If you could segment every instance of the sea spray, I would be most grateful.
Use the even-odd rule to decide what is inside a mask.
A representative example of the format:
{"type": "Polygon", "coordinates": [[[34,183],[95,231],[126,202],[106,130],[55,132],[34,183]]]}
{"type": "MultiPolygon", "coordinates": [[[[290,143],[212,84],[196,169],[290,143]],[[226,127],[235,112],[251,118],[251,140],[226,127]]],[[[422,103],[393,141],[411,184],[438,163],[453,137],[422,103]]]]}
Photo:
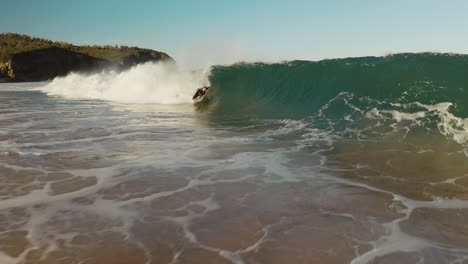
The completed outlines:
{"type": "Polygon", "coordinates": [[[54,95],[61,96],[67,99],[93,99],[118,102],[121,103],[144,103],[173,104],[190,103],[192,95],[196,89],[201,86],[207,85],[207,72],[203,70],[195,71],[184,71],[178,70],[176,66],[172,64],[158,63],[145,63],[131,68],[128,70],[120,72],[112,70],[106,70],[91,74],[72,73],[67,76],[55,78],[50,84],[46,85],[43,89],[48,95],[54,95]]]}

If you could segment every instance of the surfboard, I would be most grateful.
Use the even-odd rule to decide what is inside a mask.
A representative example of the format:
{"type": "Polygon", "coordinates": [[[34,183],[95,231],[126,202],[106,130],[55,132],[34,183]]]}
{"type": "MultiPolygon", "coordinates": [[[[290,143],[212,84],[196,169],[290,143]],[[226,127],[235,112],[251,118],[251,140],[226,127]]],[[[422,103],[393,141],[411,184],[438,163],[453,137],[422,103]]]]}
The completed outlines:
{"type": "Polygon", "coordinates": [[[200,103],[205,97],[206,96],[203,95],[199,96],[194,99],[193,98],[194,103],[200,103]]]}

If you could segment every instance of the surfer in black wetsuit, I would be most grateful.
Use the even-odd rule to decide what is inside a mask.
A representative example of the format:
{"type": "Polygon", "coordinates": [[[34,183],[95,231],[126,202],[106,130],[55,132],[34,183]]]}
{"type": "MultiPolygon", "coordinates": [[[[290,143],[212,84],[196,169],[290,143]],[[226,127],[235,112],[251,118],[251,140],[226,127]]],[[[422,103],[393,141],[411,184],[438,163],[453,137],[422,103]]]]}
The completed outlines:
{"type": "Polygon", "coordinates": [[[205,94],[209,88],[210,87],[202,87],[198,89],[197,90],[196,92],[192,98],[194,101],[197,98],[202,96],[205,95],[205,94]]]}

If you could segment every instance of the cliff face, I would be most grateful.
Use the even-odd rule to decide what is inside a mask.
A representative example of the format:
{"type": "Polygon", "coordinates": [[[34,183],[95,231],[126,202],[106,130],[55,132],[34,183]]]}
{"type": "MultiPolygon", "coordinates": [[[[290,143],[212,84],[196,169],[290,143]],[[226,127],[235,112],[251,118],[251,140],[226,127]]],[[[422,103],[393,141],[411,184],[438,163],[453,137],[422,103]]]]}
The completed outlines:
{"type": "Polygon", "coordinates": [[[109,62],[80,53],[71,51],[62,48],[54,47],[42,49],[15,54],[7,64],[8,65],[7,78],[13,81],[40,81],[52,79],[57,76],[62,76],[67,74],[72,71],[80,71],[97,69],[100,67],[104,67],[111,64],[109,62]]]}
{"type": "Polygon", "coordinates": [[[94,45],[78,46],[65,42],[60,42],[11,33],[0,33],[0,82],[9,81],[39,81],[52,79],[58,76],[62,76],[72,72],[88,72],[98,70],[107,67],[111,67],[116,70],[123,70],[141,63],[162,61],[171,62],[175,61],[165,53],[153,50],[136,47],[120,46],[102,46],[94,45]]]}
{"type": "Polygon", "coordinates": [[[89,72],[108,67],[112,67],[118,70],[123,70],[138,64],[153,61],[168,61],[173,62],[173,59],[165,53],[144,50],[122,57],[122,63],[117,63],[85,54],[57,47],[51,47],[37,50],[28,51],[16,54],[8,61],[0,64],[0,79],[8,81],[22,82],[27,81],[40,81],[49,80],[59,76],[64,76],[71,72],[89,72]]]}

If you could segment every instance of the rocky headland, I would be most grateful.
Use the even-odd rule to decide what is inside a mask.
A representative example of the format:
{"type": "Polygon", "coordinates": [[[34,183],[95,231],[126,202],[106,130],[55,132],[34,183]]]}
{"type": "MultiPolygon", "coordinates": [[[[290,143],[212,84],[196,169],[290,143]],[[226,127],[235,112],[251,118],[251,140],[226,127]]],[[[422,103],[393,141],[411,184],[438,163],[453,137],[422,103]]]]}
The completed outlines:
{"type": "Polygon", "coordinates": [[[106,68],[112,68],[118,70],[123,70],[141,63],[162,61],[171,62],[175,62],[170,56],[163,52],[135,47],[119,46],[78,46],[64,42],[54,42],[46,39],[34,38],[29,36],[10,33],[0,34],[0,82],[26,82],[50,80],[58,76],[64,76],[71,72],[90,72],[100,70],[106,68]]]}

